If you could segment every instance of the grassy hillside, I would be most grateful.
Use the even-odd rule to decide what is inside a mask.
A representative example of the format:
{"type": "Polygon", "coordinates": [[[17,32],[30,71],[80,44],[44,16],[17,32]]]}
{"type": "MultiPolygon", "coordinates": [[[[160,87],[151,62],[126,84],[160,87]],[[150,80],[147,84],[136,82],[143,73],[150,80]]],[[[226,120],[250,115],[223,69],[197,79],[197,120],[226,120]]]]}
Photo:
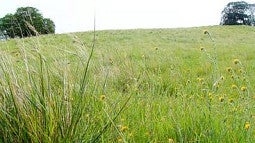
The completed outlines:
{"type": "Polygon", "coordinates": [[[0,43],[1,60],[0,65],[0,136],[1,142],[91,142],[255,142],[255,111],[254,107],[255,101],[254,89],[255,85],[255,31],[254,27],[238,26],[213,26],[195,28],[171,29],[96,31],[96,41],[93,49],[93,32],[63,34],[43,36],[32,38],[8,40],[0,43]]]}

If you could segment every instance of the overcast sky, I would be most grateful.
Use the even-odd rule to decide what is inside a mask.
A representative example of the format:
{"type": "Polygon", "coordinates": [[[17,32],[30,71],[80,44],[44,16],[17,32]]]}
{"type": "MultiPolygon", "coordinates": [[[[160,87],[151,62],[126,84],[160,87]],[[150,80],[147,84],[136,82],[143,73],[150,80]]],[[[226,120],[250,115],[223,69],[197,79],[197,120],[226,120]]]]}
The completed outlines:
{"type": "MultiPolygon", "coordinates": [[[[222,11],[228,2],[237,1],[235,0],[0,0],[0,17],[4,16],[8,13],[14,13],[18,7],[32,6],[38,9],[42,13],[44,17],[52,19],[55,23],[57,33],[61,33],[93,30],[94,20],[94,14],[96,18],[96,30],[109,29],[123,29],[146,28],[165,28],[188,27],[215,25],[219,24],[222,11]]],[[[244,0],[249,3],[255,3],[255,0],[244,0]]]]}

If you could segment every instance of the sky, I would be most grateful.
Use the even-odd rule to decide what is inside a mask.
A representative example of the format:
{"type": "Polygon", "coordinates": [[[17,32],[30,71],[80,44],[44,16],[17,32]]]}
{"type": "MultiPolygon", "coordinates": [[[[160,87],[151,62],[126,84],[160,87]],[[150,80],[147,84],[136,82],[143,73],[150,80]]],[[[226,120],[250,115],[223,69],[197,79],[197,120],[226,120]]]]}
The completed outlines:
{"type": "MultiPolygon", "coordinates": [[[[192,27],[216,25],[220,24],[221,12],[227,4],[228,2],[232,2],[237,0],[0,0],[0,17],[4,17],[8,13],[15,13],[17,8],[29,6],[37,8],[44,17],[52,19],[56,26],[56,33],[63,33],[83,31],[91,31],[94,27],[94,16],[96,25],[95,23],[96,30],[121,29],[155,28],[169,28],[192,27]]],[[[249,3],[255,3],[255,0],[244,0],[249,3]]]]}

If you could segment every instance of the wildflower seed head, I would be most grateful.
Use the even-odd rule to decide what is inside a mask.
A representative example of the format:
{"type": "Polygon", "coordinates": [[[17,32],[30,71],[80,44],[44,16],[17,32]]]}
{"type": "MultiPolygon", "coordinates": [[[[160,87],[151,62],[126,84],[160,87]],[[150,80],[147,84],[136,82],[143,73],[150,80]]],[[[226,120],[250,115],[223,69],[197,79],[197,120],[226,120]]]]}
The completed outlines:
{"type": "Polygon", "coordinates": [[[247,89],[247,87],[246,86],[242,86],[241,89],[241,91],[246,91],[247,89]]]}
{"type": "Polygon", "coordinates": [[[245,71],[243,69],[239,69],[239,73],[245,73],[245,71]]]}
{"type": "Polygon", "coordinates": [[[202,83],[204,80],[204,78],[197,78],[198,82],[202,83]]]}
{"type": "Polygon", "coordinates": [[[235,102],[234,101],[233,98],[230,98],[229,101],[231,103],[235,102]]]}
{"type": "Polygon", "coordinates": [[[219,101],[222,102],[224,101],[224,97],[220,96],[222,97],[219,97],[219,101]]]}
{"type": "Polygon", "coordinates": [[[239,59],[235,59],[234,58],[233,63],[236,64],[240,63],[239,59]]]}
{"type": "Polygon", "coordinates": [[[232,84],[231,88],[233,89],[237,89],[237,85],[233,84],[232,84]]]}
{"type": "Polygon", "coordinates": [[[210,33],[206,30],[204,30],[203,32],[204,34],[208,34],[210,33]]]}
{"type": "Polygon", "coordinates": [[[213,100],[213,94],[211,93],[208,94],[210,100],[213,100]]]}
{"type": "Polygon", "coordinates": [[[101,95],[100,98],[101,101],[105,100],[106,96],[105,95],[101,95]]]}
{"type": "Polygon", "coordinates": [[[187,80],[186,85],[190,84],[192,82],[189,80],[187,80]]]}
{"type": "Polygon", "coordinates": [[[231,67],[227,67],[226,70],[227,72],[231,72],[232,70],[232,68],[231,67]]]}

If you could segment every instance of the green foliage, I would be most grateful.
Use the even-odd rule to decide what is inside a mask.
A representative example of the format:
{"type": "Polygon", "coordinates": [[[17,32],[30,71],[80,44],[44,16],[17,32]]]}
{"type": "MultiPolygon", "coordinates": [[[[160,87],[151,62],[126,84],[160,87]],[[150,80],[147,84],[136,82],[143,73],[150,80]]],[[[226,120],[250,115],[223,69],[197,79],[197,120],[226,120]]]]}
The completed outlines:
{"type": "Polygon", "coordinates": [[[54,22],[50,19],[48,18],[44,18],[43,21],[43,26],[44,24],[43,31],[42,33],[47,34],[55,33],[55,26],[54,22]]]}
{"type": "Polygon", "coordinates": [[[8,14],[2,18],[0,20],[1,21],[0,26],[0,30],[4,32],[7,38],[8,37],[12,38],[19,37],[24,37],[35,36],[39,34],[46,34],[55,33],[55,25],[53,21],[48,18],[43,18],[42,14],[40,14],[38,9],[31,7],[21,7],[16,10],[15,14],[8,14]]]}
{"type": "Polygon", "coordinates": [[[229,2],[222,12],[221,24],[224,25],[253,25],[255,24],[254,13],[253,8],[254,10],[254,6],[244,1],[240,1],[236,2],[229,2]]]}
{"type": "Polygon", "coordinates": [[[0,26],[1,31],[5,34],[4,35],[9,37],[14,38],[16,34],[17,29],[18,30],[16,26],[15,25],[16,22],[14,21],[16,20],[13,14],[8,14],[6,15],[2,18],[0,20],[1,21],[0,26]]]}

